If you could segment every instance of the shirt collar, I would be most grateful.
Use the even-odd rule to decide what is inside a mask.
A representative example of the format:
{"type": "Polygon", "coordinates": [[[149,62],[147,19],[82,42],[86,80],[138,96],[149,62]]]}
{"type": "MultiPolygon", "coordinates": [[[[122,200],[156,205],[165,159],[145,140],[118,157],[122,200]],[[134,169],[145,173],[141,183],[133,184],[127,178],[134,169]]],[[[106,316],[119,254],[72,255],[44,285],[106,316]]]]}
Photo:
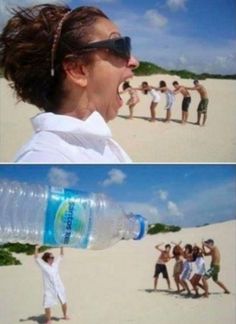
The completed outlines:
{"type": "Polygon", "coordinates": [[[31,120],[35,132],[43,131],[47,131],[65,133],[73,134],[74,136],[79,135],[87,135],[105,138],[111,138],[112,136],[111,132],[105,121],[101,115],[95,110],[86,120],[82,120],[71,116],[55,114],[50,112],[48,113],[42,113],[38,114],[34,117],[31,120]]]}

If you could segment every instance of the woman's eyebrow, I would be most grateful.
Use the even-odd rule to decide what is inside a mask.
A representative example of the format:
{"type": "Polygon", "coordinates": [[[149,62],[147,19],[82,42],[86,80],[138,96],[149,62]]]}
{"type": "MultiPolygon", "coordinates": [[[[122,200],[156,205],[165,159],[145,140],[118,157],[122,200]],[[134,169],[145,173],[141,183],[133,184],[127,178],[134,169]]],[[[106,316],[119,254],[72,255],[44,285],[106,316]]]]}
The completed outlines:
{"type": "Polygon", "coordinates": [[[121,37],[121,34],[118,32],[112,32],[109,36],[109,38],[112,38],[121,37]]]}

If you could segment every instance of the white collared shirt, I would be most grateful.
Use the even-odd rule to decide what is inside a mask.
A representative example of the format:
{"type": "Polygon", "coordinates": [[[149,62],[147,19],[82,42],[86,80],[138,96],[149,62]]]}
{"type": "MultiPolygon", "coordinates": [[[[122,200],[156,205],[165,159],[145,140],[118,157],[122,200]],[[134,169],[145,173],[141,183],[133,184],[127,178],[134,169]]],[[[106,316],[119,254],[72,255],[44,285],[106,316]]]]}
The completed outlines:
{"type": "Polygon", "coordinates": [[[122,148],[112,139],[112,135],[110,130],[103,118],[99,113],[95,111],[85,120],[81,120],[70,116],[54,114],[55,113],[41,113],[32,118],[32,122],[35,133],[32,137],[17,153],[15,160],[16,163],[103,163],[131,163],[131,160],[122,148]]]}

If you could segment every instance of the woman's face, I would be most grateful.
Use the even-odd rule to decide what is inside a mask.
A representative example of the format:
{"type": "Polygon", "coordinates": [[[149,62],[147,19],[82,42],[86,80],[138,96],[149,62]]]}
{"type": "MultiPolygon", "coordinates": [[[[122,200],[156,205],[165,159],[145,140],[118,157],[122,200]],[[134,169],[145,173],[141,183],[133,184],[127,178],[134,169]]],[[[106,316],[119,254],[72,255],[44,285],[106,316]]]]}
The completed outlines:
{"type": "Polygon", "coordinates": [[[48,264],[51,265],[52,265],[52,264],[54,261],[54,257],[51,253],[47,260],[48,264]]]}
{"type": "MultiPolygon", "coordinates": [[[[89,107],[94,108],[101,114],[106,121],[108,121],[116,117],[118,110],[123,104],[122,100],[119,94],[119,87],[123,82],[133,76],[132,70],[138,66],[138,61],[132,56],[128,59],[123,58],[106,49],[99,49],[94,52],[94,60],[88,67],[88,80],[87,89],[88,103],[89,107]]],[[[97,22],[94,29],[94,37],[93,42],[98,41],[121,37],[118,28],[109,20],[102,18],[100,18],[97,22]]]]}

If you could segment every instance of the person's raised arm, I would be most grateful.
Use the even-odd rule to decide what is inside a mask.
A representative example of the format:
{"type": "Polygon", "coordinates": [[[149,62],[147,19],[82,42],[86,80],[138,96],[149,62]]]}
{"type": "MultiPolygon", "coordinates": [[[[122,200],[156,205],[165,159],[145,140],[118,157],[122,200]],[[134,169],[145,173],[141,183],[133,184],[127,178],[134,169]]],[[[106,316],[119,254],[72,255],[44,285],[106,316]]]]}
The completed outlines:
{"type": "Polygon", "coordinates": [[[157,91],[159,91],[163,88],[159,87],[156,87],[152,86],[152,90],[153,89],[157,91]]]}
{"type": "Polygon", "coordinates": [[[160,246],[164,244],[163,242],[159,244],[154,247],[161,252],[165,251],[162,249],[160,249],[160,246]]]}
{"type": "Polygon", "coordinates": [[[132,87],[133,90],[142,91],[143,91],[143,88],[139,87],[135,88],[137,87],[132,87]]]}
{"type": "Polygon", "coordinates": [[[184,87],[188,90],[197,90],[197,87],[184,87]]]}
{"type": "Polygon", "coordinates": [[[35,245],[35,249],[34,254],[35,259],[38,258],[39,254],[39,251],[40,245],[35,245]]]}
{"type": "Polygon", "coordinates": [[[177,89],[173,90],[173,92],[175,95],[180,93],[180,89],[177,89]]]}
{"type": "Polygon", "coordinates": [[[177,243],[173,241],[171,241],[171,245],[172,244],[175,246],[180,246],[182,244],[182,240],[177,243]]]}
{"type": "Polygon", "coordinates": [[[60,247],[60,256],[64,257],[62,256],[64,256],[64,251],[63,247],[60,247]]]}
{"type": "Polygon", "coordinates": [[[202,242],[202,251],[204,255],[204,256],[208,256],[211,255],[211,250],[212,250],[210,246],[204,242],[202,242]],[[207,252],[205,248],[206,247],[210,250],[207,252]]]}
{"type": "MultiPolygon", "coordinates": [[[[209,250],[209,254],[207,255],[210,255],[212,250],[213,250],[213,247],[210,245],[206,243],[204,243],[204,247],[205,245],[209,250]]],[[[208,252],[207,251],[207,253],[208,253],[208,252]]]]}

